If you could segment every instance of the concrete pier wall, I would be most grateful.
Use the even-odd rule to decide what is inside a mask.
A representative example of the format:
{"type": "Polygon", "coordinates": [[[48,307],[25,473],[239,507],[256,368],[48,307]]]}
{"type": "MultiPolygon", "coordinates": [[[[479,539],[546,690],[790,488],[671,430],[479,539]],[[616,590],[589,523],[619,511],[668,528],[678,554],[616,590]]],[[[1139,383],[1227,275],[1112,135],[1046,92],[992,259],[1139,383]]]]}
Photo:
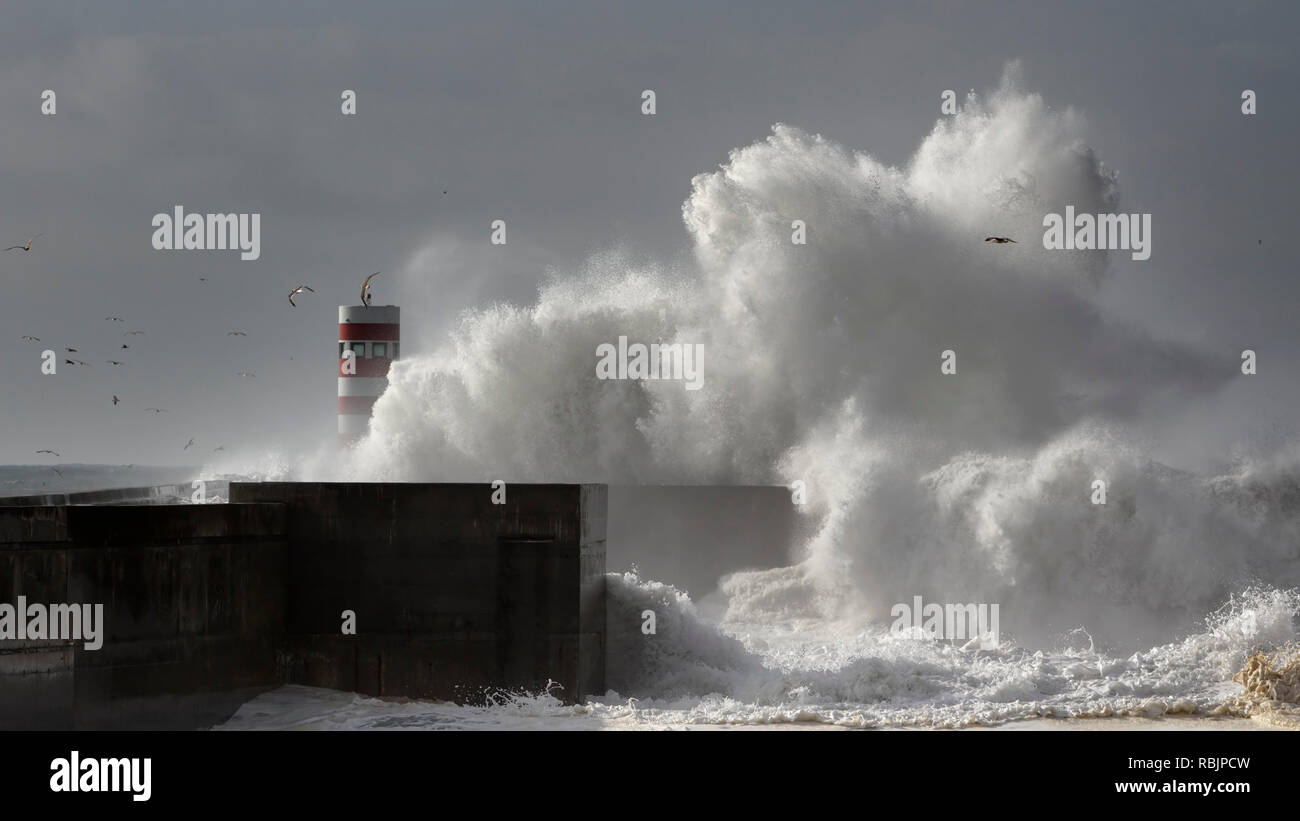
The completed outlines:
{"type": "Polygon", "coordinates": [[[28,604],[103,604],[102,648],[88,651],[81,640],[0,640],[0,729],[181,728],[204,726],[225,719],[242,701],[277,683],[276,658],[284,633],[283,593],[287,580],[284,506],[264,505],[23,507],[0,507],[0,602],[15,606],[22,595],[28,604]]]}
{"type": "Polygon", "coordinates": [[[554,682],[556,696],[570,702],[604,689],[605,486],[598,485],[510,485],[503,505],[492,504],[490,486],[482,484],[409,484],[231,483],[231,503],[276,503],[285,505],[288,528],[287,640],[284,653],[290,682],[377,695],[477,701],[487,689],[539,690],[554,682]],[[345,609],[356,613],[356,635],[344,635],[340,630],[345,609]]]}
{"type": "Polygon", "coordinates": [[[0,640],[0,728],[171,728],[211,726],[259,691],[289,682],[382,696],[478,701],[490,690],[551,690],[566,702],[605,692],[606,572],[639,564],[643,576],[683,587],[698,599],[729,571],[784,565],[807,525],[780,487],[614,487],[599,485],[509,485],[499,506],[487,484],[237,483],[207,489],[228,504],[186,505],[188,485],[0,500],[0,603],[102,603],[106,622],[103,648],[92,652],[73,640],[0,640]],[[356,634],[342,633],[344,610],[355,612],[356,634]]]}
{"type": "Polygon", "coordinates": [[[492,504],[489,485],[407,484],[231,483],[229,505],[135,504],[119,499],[104,505],[0,505],[0,603],[104,604],[103,647],[93,651],[72,640],[0,640],[0,729],[175,728],[210,726],[227,718],[238,705],[262,690],[288,682],[380,695],[476,702],[490,689],[537,691],[548,686],[566,702],[604,691],[606,488],[599,485],[511,485],[503,505],[492,504]],[[343,634],[342,611],[355,611],[356,634],[343,634]]]}

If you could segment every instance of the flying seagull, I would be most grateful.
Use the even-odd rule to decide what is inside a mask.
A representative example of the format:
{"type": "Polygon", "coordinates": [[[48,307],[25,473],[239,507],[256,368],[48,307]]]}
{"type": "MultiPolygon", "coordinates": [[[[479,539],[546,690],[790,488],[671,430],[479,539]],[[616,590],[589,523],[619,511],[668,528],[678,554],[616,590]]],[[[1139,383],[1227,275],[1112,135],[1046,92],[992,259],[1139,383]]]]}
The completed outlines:
{"type": "Polygon", "coordinates": [[[195,444],[195,440],[191,437],[183,449],[183,450],[187,450],[187,449],[195,444]]]}
{"type": "Polygon", "coordinates": [[[26,251],[29,251],[31,246],[35,239],[43,235],[44,234],[37,234],[28,240],[25,245],[17,245],[6,248],[5,251],[19,249],[26,251]]]}
{"type": "Polygon", "coordinates": [[[288,297],[291,304],[296,307],[296,304],[293,299],[293,296],[299,294],[304,291],[315,293],[313,289],[305,285],[300,285],[289,293],[288,297]]]}
{"type": "Polygon", "coordinates": [[[226,335],[231,336],[247,336],[246,332],[231,331],[226,335]]]}
{"type": "Polygon", "coordinates": [[[224,446],[219,446],[213,450],[213,453],[221,452],[224,451],[224,446]]]}
{"type": "Polygon", "coordinates": [[[46,449],[36,451],[37,454],[50,454],[61,458],[60,454],[52,450],[46,449]]]}
{"type": "Polygon", "coordinates": [[[35,336],[25,335],[21,338],[25,341],[32,342],[38,342],[41,340],[35,336]]]}
{"type": "Polygon", "coordinates": [[[361,290],[361,297],[363,305],[369,306],[371,297],[370,298],[369,291],[370,283],[372,279],[380,274],[380,272],[375,272],[367,277],[364,281],[361,290]]]}
{"type": "Polygon", "coordinates": [[[988,242],[993,242],[999,244],[1012,243],[1016,243],[1016,241],[1012,239],[1004,237],[988,237],[983,241],[988,242]]]}

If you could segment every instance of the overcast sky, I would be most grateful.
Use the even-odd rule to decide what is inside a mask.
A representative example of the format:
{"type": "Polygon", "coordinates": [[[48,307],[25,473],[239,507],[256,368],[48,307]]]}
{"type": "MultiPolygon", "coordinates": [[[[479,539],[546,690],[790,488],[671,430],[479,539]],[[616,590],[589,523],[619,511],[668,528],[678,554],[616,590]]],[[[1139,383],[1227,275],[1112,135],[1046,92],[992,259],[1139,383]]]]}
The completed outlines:
{"type": "Polygon", "coordinates": [[[1300,291],[1291,249],[1295,227],[1299,8],[1293,3],[900,4],[752,2],[367,4],[360,3],[8,3],[0,43],[0,245],[43,233],[30,250],[0,254],[0,463],[39,463],[35,450],[52,447],[68,462],[196,464],[217,445],[304,448],[335,438],[336,309],[356,302],[361,279],[376,270],[375,303],[402,305],[404,356],[432,347],[459,311],[498,300],[527,304],[548,272],[576,269],[588,255],[617,246],[670,265],[689,259],[680,210],[694,175],[716,169],[731,149],[761,140],[782,121],[900,166],[935,124],[943,90],[991,89],[1008,59],[1022,59],[1025,85],[1055,107],[1074,106],[1088,118],[1091,145],[1119,176],[1123,210],[1154,214],[1152,261],[1120,265],[1100,298],[1113,315],[1162,337],[1230,351],[1254,346],[1270,376],[1234,400],[1287,417],[1299,397],[1300,291]],[[151,219],[179,204],[188,211],[261,213],[261,259],[241,262],[237,251],[154,251],[151,219]],[[61,355],[58,375],[42,376],[39,355],[48,346],[61,355]],[[509,226],[506,246],[489,244],[490,223],[500,217],[509,226]],[[1259,114],[1241,116],[1240,93],[1257,91],[1259,114]],[[357,116],[340,114],[341,90],[357,91],[357,116]],[[641,115],[641,90],[656,90],[657,114],[641,115]],[[304,282],[317,290],[290,307],[286,292],[304,282]],[[90,367],[63,366],[64,347],[74,347],[90,367]],[[57,114],[40,113],[45,88],[57,92],[57,114]]]}

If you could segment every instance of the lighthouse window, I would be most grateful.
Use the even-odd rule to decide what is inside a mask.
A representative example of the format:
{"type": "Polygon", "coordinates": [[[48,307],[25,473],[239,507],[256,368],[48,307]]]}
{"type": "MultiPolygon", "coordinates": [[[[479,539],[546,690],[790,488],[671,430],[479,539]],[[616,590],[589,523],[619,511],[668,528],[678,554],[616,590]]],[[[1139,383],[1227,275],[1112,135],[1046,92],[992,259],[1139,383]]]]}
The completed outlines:
{"type": "Polygon", "coordinates": [[[341,360],[344,355],[345,347],[346,343],[341,341],[339,343],[339,353],[338,355],[341,360]]]}
{"type": "Polygon", "coordinates": [[[351,345],[351,349],[357,358],[364,358],[365,354],[365,342],[353,342],[351,345]]]}
{"type": "Polygon", "coordinates": [[[386,350],[386,343],[380,342],[375,342],[372,346],[373,350],[371,355],[375,358],[386,358],[387,355],[386,350]]]}

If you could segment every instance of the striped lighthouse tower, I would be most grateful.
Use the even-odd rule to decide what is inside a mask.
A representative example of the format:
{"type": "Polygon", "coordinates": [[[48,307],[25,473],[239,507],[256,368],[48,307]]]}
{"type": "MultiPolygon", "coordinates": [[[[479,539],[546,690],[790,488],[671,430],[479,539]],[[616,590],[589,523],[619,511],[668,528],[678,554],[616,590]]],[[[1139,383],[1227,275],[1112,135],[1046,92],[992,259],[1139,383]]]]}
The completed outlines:
{"type": "Polygon", "coordinates": [[[340,443],[346,445],[356,441],[366,432],[374,403],[386,388],[390,363],[399,357],[400,331],[400,310],[398,306],[377,306],[356,305],[338,307],[339,348],[338,389],[338,431],[340,443]]]}

